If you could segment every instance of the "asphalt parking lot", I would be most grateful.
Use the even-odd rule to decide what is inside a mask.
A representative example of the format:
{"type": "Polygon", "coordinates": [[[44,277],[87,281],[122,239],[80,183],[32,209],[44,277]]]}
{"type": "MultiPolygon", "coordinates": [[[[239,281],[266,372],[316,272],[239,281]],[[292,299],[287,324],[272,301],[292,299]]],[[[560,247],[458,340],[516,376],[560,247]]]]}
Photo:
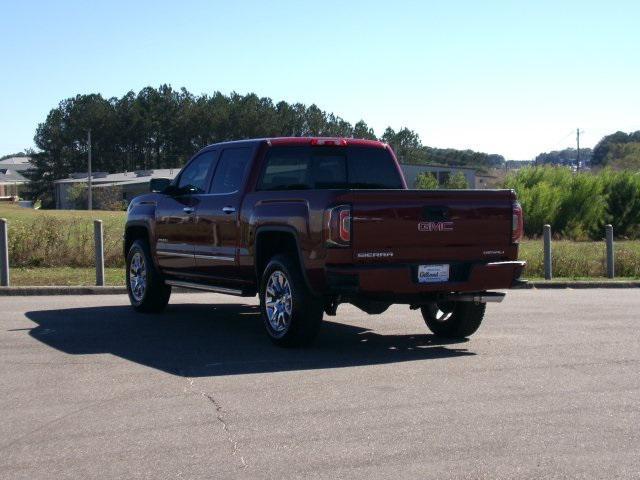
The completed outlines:
{"type": "Polygon", "coordinates": [[[0,297],[0,478],[394,478],[640,478],[640,290],[626,290],[511,291],[502,305],[490,305],[484,325],[467,343],[440,342],[428,334],[419,313],[400,305],[379,316],[369,316],[350,306],[341,306],[336,317],[329,317],[317,345],[304,350],[284,350],[271,346],[262,329],[254,300],[205,294],[176,294],[168,311],[162,316],[136,316],[121,296],[35,297],[0,297]]]}

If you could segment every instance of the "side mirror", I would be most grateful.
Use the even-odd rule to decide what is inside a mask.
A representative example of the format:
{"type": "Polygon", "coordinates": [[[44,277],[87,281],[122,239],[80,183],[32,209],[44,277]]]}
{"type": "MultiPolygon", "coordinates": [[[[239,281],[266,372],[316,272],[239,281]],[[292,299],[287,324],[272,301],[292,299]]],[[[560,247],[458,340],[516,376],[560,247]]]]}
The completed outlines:
{"type": "Polygon", "coordinates": [[[150,191],[156,193],[167,193],[168,188],[170,187],[172,183],[171,179],[165,178],[152,178],[150,181],[150,191]]]}

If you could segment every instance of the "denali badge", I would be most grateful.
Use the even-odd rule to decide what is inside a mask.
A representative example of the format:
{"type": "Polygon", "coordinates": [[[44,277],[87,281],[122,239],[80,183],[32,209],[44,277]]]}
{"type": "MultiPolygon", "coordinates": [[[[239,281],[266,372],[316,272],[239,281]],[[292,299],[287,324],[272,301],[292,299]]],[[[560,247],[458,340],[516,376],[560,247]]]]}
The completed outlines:
{"type": "Polygon", "coordinates": [[[423,232],[444,232],[453,231],[453,222],[418,222],[418,231],[423,232]]]}

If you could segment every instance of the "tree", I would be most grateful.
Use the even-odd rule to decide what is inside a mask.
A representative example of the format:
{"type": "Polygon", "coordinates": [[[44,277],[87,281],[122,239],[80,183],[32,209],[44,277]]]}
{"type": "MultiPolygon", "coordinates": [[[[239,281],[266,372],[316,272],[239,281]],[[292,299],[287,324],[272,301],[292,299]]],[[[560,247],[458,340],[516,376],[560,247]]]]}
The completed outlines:
{"type": "Polygon", "coordinates": [[[615,159],[611,154],[611,150],[617,145],[631,143],[640,142],[640,131],[636,131],[628,134],[622,131],[618,131],[610,135],[603,137],[598,144],[594,147],[591,162],[595,166],[606,166],[611,161],[615,159]]]}
{"type": "Polygon", "coordinates": [[[392,147],[401,163],[406,163],[411,164],[420,162],[422,154],[421,150],[422,144],[419,135],[415,132],[407,128],[403,128],[396,133],[390,126],[385,131],[381,139],[392,147]]]}
{"type": "Polygon", "coordinates": [[[55,204],[53,181],[57,178],[54,173],[58,167],[52,155],[43,152],[35,153],[31,153],[31,162],[33,168],[24,172],[23,175],[31,181],[27,185],[27,197],[39,202],[42,208],[53,208],[55,204]]]}
{"type": "Polygon", "coordinates": [[[355,125],[353,131],[353,138],[364,139],[376,140],[377,138],[372,128],[368,127],[368,126],[364,120],[359,120],[355,125]]]}
{"type": "Polygon", "coordinates": [[[630,143],[614,144],[610,146],[609,150],[605,159],[604,164],[616,170],[621,170],[640,171],[640,142],[632,142],[630,143]]]}
{"type": "Polygon", "coordinates": [[[413,188],[419,189],[423,189],[427,190],[432,189],[438,189],[439,185],[438,181],[434,174],[430,172],[423,172],[418,174],[413,188]]]}
{"type": "MultiPolygon", "coordinates": [[[[376,139],[375,132],[362,119],[353,125],[335,114],[324,111],[314,104],[307,106],[301,103],[274,102],[269,98],[250,94],[242,95],[234,92],[227,96],[217,91],[210,95],[193,95],[185,89],[175,90],[169,85],[162,85],[157,88],[147,87],[137,92],[130,91],[119,98],[105,98],[98,94],[78,95],[64,100],[51,110],[44,121],[38,125],[34,140],[39,150],[33,155],[34,170],[28,175],[32,182],[30,189],[33,198],[42,200],[44,206],[53,206],[53,182],[72,173],[87,171],[87,130],[92,130],[93,171],[116,172],[180,167],[197,151],[208,144],[235,139],[281,136],[331,136],[376,139]]],[[[420,164],[438,163],[450,165],[470,165],[483,167],[504,161],[502,157],[468,150],[436,149],[424,146],[416,132],[407,128],[396,131],[389,126],[380,139],[392,145],[401,162],[420,164]]]]}

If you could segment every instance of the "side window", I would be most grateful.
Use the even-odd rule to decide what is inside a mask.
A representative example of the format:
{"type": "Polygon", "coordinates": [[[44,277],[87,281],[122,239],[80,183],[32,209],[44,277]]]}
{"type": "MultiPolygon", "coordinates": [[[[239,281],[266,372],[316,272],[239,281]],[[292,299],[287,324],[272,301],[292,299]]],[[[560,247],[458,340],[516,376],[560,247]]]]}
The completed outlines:
{"type": "Polygon", "coordinates": [[[213,183],[211,192],[215,194],[230,193],[238,191],[242,184],[248,166],[251,158],[251,149],[247,147],[241,148],[233,148],[225,149],[222,154],[214,175],[213,183]]]}
{"type": "Polygon", "coordinates": [[[215,152],[211,151],[202,154],[197,157],[191,162],[189,164],[181,174],[177,186],[180,190],[186,193],[205,193],[206,189],[206,183],[209,171],[215,158],[215,152]]]}

